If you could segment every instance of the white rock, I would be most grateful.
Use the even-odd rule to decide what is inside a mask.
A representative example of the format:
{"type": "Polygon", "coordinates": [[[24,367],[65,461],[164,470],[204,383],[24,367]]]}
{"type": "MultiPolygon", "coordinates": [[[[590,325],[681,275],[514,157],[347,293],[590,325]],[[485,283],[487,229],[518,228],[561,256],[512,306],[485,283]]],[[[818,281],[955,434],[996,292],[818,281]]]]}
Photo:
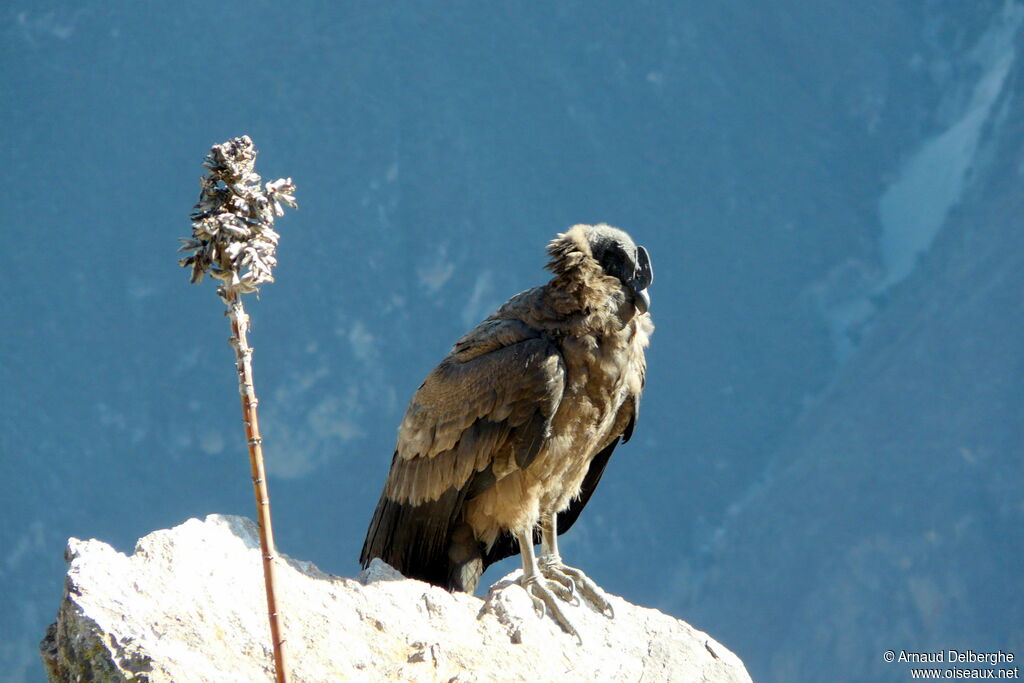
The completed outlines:
{"type": "MultiPolygon", "coordinates": [[[[494,586],[485,600],[407,579],[378,559],[355,580],[326,574],[310,563],[287,559],[277,572],[293,681],[315,683],[331,681],[751,681],[741,661],[722,645],[682,621],[609,595],[617,616],[612,620],[584,606],[564,608],[584,639],[582,647],[548,618],[539,618],[527,594],[507,577],[494,586]]],[[[214,515],[142,537],[130,557],[99,541],[68,540],[66,593],[57,617],[40,646],[51,681],[247,682],[272,680],[271,656],[257,527],[246,518],[214,515]]]]}

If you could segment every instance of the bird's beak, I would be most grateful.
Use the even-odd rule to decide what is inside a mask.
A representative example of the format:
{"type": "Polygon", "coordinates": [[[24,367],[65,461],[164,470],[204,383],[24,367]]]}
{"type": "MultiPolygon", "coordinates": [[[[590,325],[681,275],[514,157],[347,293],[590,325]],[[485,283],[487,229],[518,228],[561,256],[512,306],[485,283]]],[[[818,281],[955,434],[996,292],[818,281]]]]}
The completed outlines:
{"type": "Polygon", "coordinates": [[[650,297],[646,288],[638,291],[634,291],[634,304],[637,310],[640,314],[647,313],[650,305],[650,297]]]}

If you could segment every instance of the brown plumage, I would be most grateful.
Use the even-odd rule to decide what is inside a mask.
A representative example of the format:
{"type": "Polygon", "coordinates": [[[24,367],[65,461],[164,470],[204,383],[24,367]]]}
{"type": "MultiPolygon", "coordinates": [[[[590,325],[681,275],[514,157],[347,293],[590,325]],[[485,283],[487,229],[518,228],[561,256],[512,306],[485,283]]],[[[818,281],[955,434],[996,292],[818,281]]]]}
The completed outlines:
{"type": "Polygon", "coordinates": [[[399,430],[397,445],[385,486],[368,531],[360,559],[364,566],[377,556],[405,574],[453,590],[473,591],[483,570],[491,563],[523,550],[523,583],[539,607],[546,607],[566,631],[575,632],[551,597],[570,598],[575,591],[607,613],[612,608],[583,574],[562,564],[557,549],[557,534],[568,529],[589,499],[617,442],[629,440],[637,415],[646,366],[644,352],[654,326],[647,311],[652,273],[647,252],[622,231],[606,225],[576,225],[550,243],[548,268],[555,276],[546,284],[515,296],[458,341],[448,355],[427,377],[410,402],[399,430]],[[534,558],[533,543],[542,543],[540,563],[534,558]]]}

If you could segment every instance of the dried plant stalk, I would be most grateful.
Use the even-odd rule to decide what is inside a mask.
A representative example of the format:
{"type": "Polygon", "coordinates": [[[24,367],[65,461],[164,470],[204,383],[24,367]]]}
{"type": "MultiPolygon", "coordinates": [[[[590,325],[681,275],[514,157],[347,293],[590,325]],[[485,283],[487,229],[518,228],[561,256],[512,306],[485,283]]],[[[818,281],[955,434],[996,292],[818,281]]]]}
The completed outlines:
{"type": "Polygon", "coordinates": [[[280,179],[260,186],[260,178],[254,171],[256,149],[247,135],[212,147],[204,165],[210,172],[201,179],[201,193],[192,215],[192,238],[184,240],[180,251],[193,253],[179,261],[180,266],[191,268],[191,283],[200,282],[206,273],[222,281],[216,292],[226,305],[232,331],[231,343],[235,351],[240,395],[258,516],[267,603],[277,683],[289,681],[285,645],[276,596],[276,565],[279,559],[275,547],[257,411],[258,402],[253,383],[252,360],[253,349],[248,345],[249,318],[243,307],[241,294],[257,291],[258,285],[273,281],[272,270],[276,263],[275,251],[279,237],[273,229],[274,218],[283,215],[282,203],[295,208],[294,187],[290,179],[280,179]]]}
{"type": "Polygon", "coordinates": [[[266,479],[257,411],[258,401],[254,388],[251,358],[253,351],[248,342],[249,319],[244,310],[240,295],[228,294],[234,299],[228,301],[228,316],[231,322],[232,334],[231,343],[235,350],[242,409],[248,447],[252,478],[257,507],[270,631],[274,655],[277,683],[283,683],[289,680],[285,644],[276,595],[276,565],[278,558],[273,534],[269,494],[266,479]]]}

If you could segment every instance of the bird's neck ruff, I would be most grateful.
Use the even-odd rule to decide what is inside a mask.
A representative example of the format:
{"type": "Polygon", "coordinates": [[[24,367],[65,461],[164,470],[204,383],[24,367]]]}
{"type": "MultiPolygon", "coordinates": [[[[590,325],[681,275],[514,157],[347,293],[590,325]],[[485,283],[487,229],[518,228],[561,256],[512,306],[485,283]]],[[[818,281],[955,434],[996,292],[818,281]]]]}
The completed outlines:
{"type": "Polygon", "coordinates": [[[546,269],[555,275],[549,288],[551,304],[559,314],[595,311],[607,304],[619,285],[616,279],[605,275],[601,267],[593,256],[583,225],[576,225],[550,242],[547,248],[550,257],[546,269]]]}

